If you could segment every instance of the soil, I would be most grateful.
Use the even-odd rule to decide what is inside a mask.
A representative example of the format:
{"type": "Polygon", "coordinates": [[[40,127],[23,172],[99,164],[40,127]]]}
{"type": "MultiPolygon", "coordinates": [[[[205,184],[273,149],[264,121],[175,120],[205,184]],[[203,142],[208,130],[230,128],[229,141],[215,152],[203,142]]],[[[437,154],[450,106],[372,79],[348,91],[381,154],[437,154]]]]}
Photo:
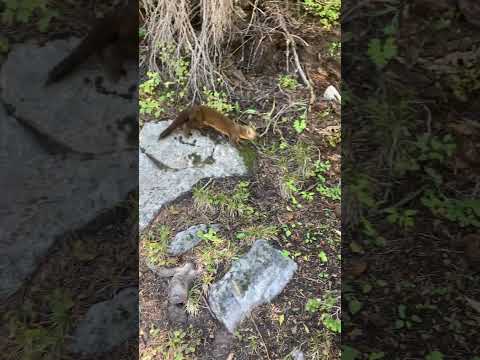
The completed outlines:
{"type": "MultiPolygon", "coordinates": [[[[324,91],[330,84],[340,89],[340,58],[331,54],[331,43],[341,41],[338,29],[327,31],[310,18],[304,20],[305,28],[295,28],[295,35],[302,37],[310,45],[307,49],[299,47],[299,56],[313,83],[316,99],[308,116],[306,129],[300,134],[296,133],[292,125],[294,117],[300,114],[293,105],[297,102],[309,100],[310,93],[301,83],[301,78],[294,76],[300,85],[296,90],[285,90],[278,86],[279,75],[286,74],[285,54],[278,39],[263,43],[258,52],[260,58],[249,68],[238,59],[229,59],[237,70],[242,69],[246,86],[232,96],[243,109],[254,108],[261,113],[269,112],[275,100],[274,114],[281,111],[284,115],[269,125],[262,117],[255,115],[240,119],[255,125],[260,136],[255,142],[256,161],[250,175],[240,179],[233,178],[202,182],[197,188],[207,185],[212,194],[232,193],[239,181],[248,181],[250,195],[248,202],[260,216],[230,216],[216,207],[211,209],[197,208],[192,192],[162,209],[151,227],[166,226],[174,234],[192,225],[216,223],[222,224],[219,237],[236,246],[236,255],[245,254],[254,240],[240,241],[235,236],[249,227],[274,226],[280,231],[268,240],[276,247],[289,252],[300,267],[283,292],[272,303],[257,307],[239,327],[234,335],[228,334],[210,312],[204,292],[199,302],[198,314],[189,314],[182,326],[171,321],[167,302],[168,280],[159,278],[146,265],[148,254],[145,237],[140,240],[140,297],[141,331],[140,356],[146,359],[172,359],[181,352],[188,359],[288,359],[296,348],[303,350],[306,359],[340,359],[340,335],[326,328],[321,319],[321,311],[311,313],[305,309],[309,299],[324,299],[327,293],[334,297],[333,317],[340,320],[340,202],[316,194],[311,202],[299,199],[301,207],[294,206],[282,189],[282,169],[279,162],[284,155],[277,147],[284,142],[288,148],[300,143],[310,146],[309,161],[330,161],[331,167],[325,175],[328,185],[334,186],[340,181],[340,105],[320,100],[324,91]],[[185,337],[179,342],[196,350],[186,356],[180,345],[173,345],[172,334],[180,329],[185,337]],[[323,262],[319,255],[322,250],[328,260],[323,262]],[[267,56],[275,52],[280,56],[267,56]]],[[[229,270],[231,259],[219,262],[214,281],[219,280],[229,270]]],[[[174,260],[179,264],[189,261],[200,263],[196,251],[174,260]]],[[[311,179],[302,185],[302,189],[315,189],[316,179],[311,179]]],[[[174,118],[177,113],[173,110],[161,117],[174,118]]],[[[144,121],[159,121],[146,117],[144,121]]],[[[203,285],[198,281],[194,287],[203,285]]]]}
{"type": "Polygon", "coordinates": [[[363,201],[369,195],[374,202],[363,202],[351,192],[344,192],[343,227],[342,256],[344,269],[359,261],[365,265],[353,280],[345,275],[342,284],[344,316],[343,322],[342,345],[348,348],[349,358],[422,359],[477,359],[480,353],[478,342],[478,310],[467,299],[480,299],[476,234],[479,226],[478,198],[479,177],[471,154],[478,154],[473,141],[480,139],[478,129],[479,116],[478,101],[480,79],[474,67],[478,67],[478,56],[473,55],[480,44],[479,32],[459,10],[455,1],[421,1],[408,5],[399,3],[391,7],[378,3],[364,4],[346,18],[342,31],[351,35],[350,43],[343,48],[343,75],[354,100],[344,110],[342,126],[350,141],[343,143],[343,181],[346,186],[357,183],[362,173],[368,176],[363,201]],[[399,21],[392,34],[398,47],[396,56],[382,69],[378,70],[366,50],[372,39],[384,39],[390,35],[382,32],[396,17],[399,21]],[[419,150],[418,136],[440,139],[445,156],[430,158],[435,151],[431,148],[419,150]],[[382,211],[389,208],[401,212],[410,211],[410,223],[406,224],[382,211]],[[432,204],[429,199],[437,198],[444,194],[451,202],[432,204]],[[373,112],[386,105],[391,115],[373,112]],[[369,224],[368,230],[357,221],[362,215],[369,224]],[[373,99],[377,100],[376,110],[364,105],[373,99]],[[409,104],[407,111],[399,110],[401,101],[409,104]],[[406,160],[415,166],[403,172],[406,160]],[[462,206],[468,203],[473,205],[468,211],[462,206]]]}

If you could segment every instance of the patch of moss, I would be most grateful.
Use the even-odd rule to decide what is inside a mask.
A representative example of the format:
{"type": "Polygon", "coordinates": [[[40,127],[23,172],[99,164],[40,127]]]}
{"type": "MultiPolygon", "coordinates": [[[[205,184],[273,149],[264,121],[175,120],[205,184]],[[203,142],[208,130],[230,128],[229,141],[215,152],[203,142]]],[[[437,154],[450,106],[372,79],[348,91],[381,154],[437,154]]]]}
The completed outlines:
{"type": "Polygon", "coordinates": [[[256,162],[257,156],[256,152],[252,145],[250,145],[244,144],[238,148],[240,156],[242,157],[244,163],[247,168],[247,169],[250,174],[253,170],[256,162]]]}

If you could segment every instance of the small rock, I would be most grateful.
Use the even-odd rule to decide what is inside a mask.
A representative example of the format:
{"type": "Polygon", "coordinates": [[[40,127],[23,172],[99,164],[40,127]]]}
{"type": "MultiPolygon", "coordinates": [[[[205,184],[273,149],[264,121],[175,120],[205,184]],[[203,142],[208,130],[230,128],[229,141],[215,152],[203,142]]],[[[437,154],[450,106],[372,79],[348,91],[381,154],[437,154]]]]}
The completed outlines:
{"type": "Polygon", "coordinates": [[[332,101],[336,101],[339,103],[341,103],[341,96],[337,89],[334,86],[330,85],[325,91],[323,96],[325,100],[332,101]]]}
{"type": "Polygon", "coordinates": [[[334,208],[334,212],[337,218],[340,219],[341,217],[341,204],[335,204],[334,208]]]}
{"type": "Polygon", "coordinates": [[[209,303],[212,311],[231,333],[248,313],[256,306],[269,302],[281,292],[290,280],[297,268],[297,264],[278,250],[271,247],[266,240],[257,240],[248,253],[234,263],[222,280],[212,285],[209,294],[209,303]]]}
{"type": "Polygon", "coordinates": [[[95,304],[88,311],[85,318],[74,331],[74,338],[71,347],[71,351],[75,353],[91,354],[96,353],[105,353],[137,334],[139,321],[138,316],[138,305],[139,297],[137,288],[128,288],[119,292],[113,299],[95,304]]]}
{"type": "Polygon", "coordinates": [[[296,349],[292,352],[291,356],[292,355],[293,360],[303,360],[305,359],[304,354],[301,350],[297,349],[296,349]]]}
{"type": "Polygon", "coordinates": [[[194,247],[202,240],[197,234],[199,232],[207,232],[211,228],[216,231],[220,230],[219,229],[219,225],[215,224],[211,225],[200,224],[198,225],[192,226],[186,230],[180,232],[175,235],[175,237],[170,244],[167,253],[171,256],[178,256],[183,254],[190,250],[194,247]]]}

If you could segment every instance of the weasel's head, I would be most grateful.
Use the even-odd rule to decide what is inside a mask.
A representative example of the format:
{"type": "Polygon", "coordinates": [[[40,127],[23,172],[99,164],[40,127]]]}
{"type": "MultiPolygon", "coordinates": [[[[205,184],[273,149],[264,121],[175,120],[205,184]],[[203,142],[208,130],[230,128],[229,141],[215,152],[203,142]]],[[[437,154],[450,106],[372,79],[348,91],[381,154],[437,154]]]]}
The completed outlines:
{"type": "Polygon", "coordinates": [[[244,126],[243,129],[242,137],[245,139],[249,140],[253,140],[255,139],[257,135],[255,129],[254,129],[250,127],[244,126]]]}

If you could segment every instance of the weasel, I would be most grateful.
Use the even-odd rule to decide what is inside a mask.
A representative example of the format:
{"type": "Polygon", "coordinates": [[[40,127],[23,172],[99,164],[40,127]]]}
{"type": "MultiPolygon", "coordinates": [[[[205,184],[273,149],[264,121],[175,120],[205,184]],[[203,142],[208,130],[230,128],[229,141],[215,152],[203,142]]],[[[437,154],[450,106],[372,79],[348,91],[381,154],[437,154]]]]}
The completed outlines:
{"type": "Polygon", "coordinates": [[[62,79],[74,70],[74,68],[82,64],[91,55],[95,53],[102,55],[106,66],[115,81],[124,73],[123,64],[126,58],[138,58],[138,13],[136,2],[130,0],[124,6],[101,19],[96,20],[90,32],[70,54],[61,61],[49,72],[46,84],[47,85],[57,82],[62,79]]]}
{"type": "Polygon", "coordinates": [[[249,140],[254,140],[256,137],[256,132],[253,128],[235,123],[219,112],[206,106],[200,105],[183,110],[172,123],[171,125],[160,134],[159,139],[165,138],[167,136],[176,128],[183,127],[185,134],[190,135],[190,129],[201,129],[209,127],[227,136],[231,142],[238,144],[240,139],[249,140]]]}

